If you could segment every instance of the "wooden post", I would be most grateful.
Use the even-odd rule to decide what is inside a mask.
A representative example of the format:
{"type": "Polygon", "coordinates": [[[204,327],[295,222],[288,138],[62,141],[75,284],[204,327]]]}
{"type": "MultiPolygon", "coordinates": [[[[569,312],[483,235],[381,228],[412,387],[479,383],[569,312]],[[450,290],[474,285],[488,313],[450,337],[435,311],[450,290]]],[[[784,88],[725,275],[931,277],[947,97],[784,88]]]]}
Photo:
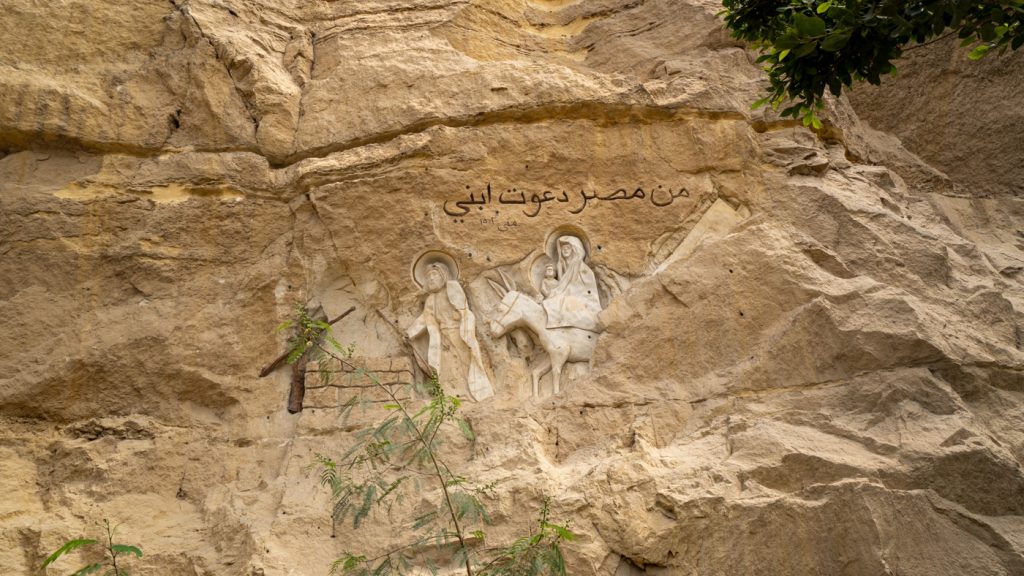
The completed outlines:
{"type": "Polygon", "coordinates": [[[292,364],[291,385],[289,394],[287,410],[292,414],[298,413],[302,411],[305,391],[305,385],[306,367],[308,363],[308,355],[304,354],[292,364]]]}

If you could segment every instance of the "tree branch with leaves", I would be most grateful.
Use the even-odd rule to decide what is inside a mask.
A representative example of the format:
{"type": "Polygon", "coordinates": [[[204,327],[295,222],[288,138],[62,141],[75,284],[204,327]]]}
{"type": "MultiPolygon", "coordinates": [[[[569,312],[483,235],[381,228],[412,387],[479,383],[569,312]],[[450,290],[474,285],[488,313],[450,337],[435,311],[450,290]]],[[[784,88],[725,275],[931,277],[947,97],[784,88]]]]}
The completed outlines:
{"type": "Polygon", "coordinates": [[[958,0],[723,0],[725,23],[735,37],[748,42],[763,52],[756,62],[763,64],[769,79],[768,95],[754,103],[755,109],[767,104],[780,111],[781,116],[801,119],[805,126],[822,127],[814,112],[822,109],[825,90],[836,96],[859,80],[878,85],[883,75],[896,73],[894,62],[910,49],[955,33],[962,39],[962,46],[973,46],[967,57],[977,60],[994,51],[1016,50],[1024,44],[1024,0],[996,0],[983,2],[958,0]]]}
{"type": "Polygon", "coordinates": [[[310,467],[318,470],[320,483],[331,491],[332,537],[336,526],[351,520],[353,529],[359,530],[377,509],[390,515],[396,504],[408,503],[412,512],[391,532],[411,535],[407,541],[374,553],[347,551],[331,565],[331,575],[364,576],[412,574],[416,566],[436,572],[439,568],[430,556],[439,554],[470,576],[565,576],[566,570],[560,544],[575,538],[567,526],[550,522],[547,500],[542,504],[538,529],[502,548],[487,548],[485,528],[491,521],[482,499],[495,497],[496,482],[479,484],[453,471],[442,453],[447,430],[469,442],[477,441],[472,427],[459,413],[462,400],[445,392],[435,373],[423,384],[383,384],[375,374],[358,365],[353,358],[354,346],[343,347],[334,336],[330,324],[312,318],[299,306],[296,319],[284,326],[295,326],[295,334],[290,340],[292,362],[304,354],[317,363],[321,378],[329,378],[332,371],[323,365],[334,364],[337,372],[369,382],[340,406],[345,420],[356,406],[380,406],[383,412],[379,421],[354,433],[354,442],[336,459],[318,453],[310,467]],[[366,395],[375,391],[378,402],[366,395]],[[409,494],[419,499],[409,503],[409,494]]]}

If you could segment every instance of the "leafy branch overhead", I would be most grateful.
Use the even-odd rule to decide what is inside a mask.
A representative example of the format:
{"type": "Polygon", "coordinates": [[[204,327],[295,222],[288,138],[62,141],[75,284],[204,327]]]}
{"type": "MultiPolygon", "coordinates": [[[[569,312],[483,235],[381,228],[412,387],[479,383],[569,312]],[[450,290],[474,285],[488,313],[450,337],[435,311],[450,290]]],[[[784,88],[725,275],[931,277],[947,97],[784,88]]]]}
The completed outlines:
{"type": "Polygon", "coordinates": [[[994,50],[1018,49],[1024,42],[1024,0],[967,1],[957,0],[723,0],[725,23],[735,37],[747,41],[764,51],[758,62],[763,63],[770,80],[769,95],[754,103],[754,108],[769,104],[776,108],[788,102],[780,115],[803,119],[804,125],[821,128],[814,111],[822,108],[825,88],[837,96],[856,81],[863,80],[879,85],[882,75],[895,73],[894,61],[910,49],[955,33],[963,40],[962,46],[973,46],[968,57],[976,61],[994,50]]]}

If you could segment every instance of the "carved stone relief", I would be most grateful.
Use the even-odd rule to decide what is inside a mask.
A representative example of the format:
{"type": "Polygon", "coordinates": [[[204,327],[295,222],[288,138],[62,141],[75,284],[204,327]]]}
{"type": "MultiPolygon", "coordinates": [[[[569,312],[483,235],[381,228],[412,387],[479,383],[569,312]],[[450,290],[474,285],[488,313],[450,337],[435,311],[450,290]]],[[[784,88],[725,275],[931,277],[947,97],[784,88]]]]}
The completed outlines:
{"type": "MultiPolygon", "coordinates": [[[[589,372],[601,332],[601,314],[613,299],[629,290],[633,279],[659,272],[672,262],[687,257],[703,243],[726,235],[750,215],[741,204],[734,207],[720,198],[711,183],[699,188],[695,205],[671,228],[643,247],[604,244],[614,237],[614,230],[597,228],[587,231],[578,224],[564,222],[546,231],[538,225],[496,236],[487,231],[465,229],[443,240],[446,251],[429,249],[411,262],[412,282],[420,289],[415,297],[401,282],[390,284],[379,282],[379,269],[358,267],[336,271],[340,279],[320,293],[335,314],[350,306],[366,307],[380,318],[368,317],[374,328],[366,335],[371,345],[360,348],[365,354],[391,358],[406,353],[418,380],[433,372],[450,393],[472,401],[492,400],[502,405],[520,402],[529,397],[561,393],[567,384],[589,372]],[[349,294],[342,302],[336,294],[349,294]]],[[[613,194],[596,198],[601,201],[645,199],[638,187],[634,195],[613,194]]],[[[688,194],[660,196],[656,186],[654,208],[661,208],[688,194]]],[[[580,198],[595,203],[585,194],[580,198]]]]}
{"type": "Polygon", "coordinates": [[[472,400],[481,401],[493,396],[494,391],[486,371],[476,335],[476,321],[463,288],[458,281],[459,267],[449,255],[437,251],[424,254],[417,260],[413,270],[414,279],[421,289],[424,299],[422,311],[407,329],[406,334],[415,346],[425,346],[427,363],[436,373],[440,382],[445,386],[454,389],[456,396],[466,391],[472,400]]]}
{"type": "Polygon", "coordinates": [[[558,263],[557,268],[557,283],[542,302],[547,318],[547,328],[573,327],[591,331],[599,332],[597,316],[601,309],[596,279],[593,271],[585,261],[586,255],[581,239],[571,235],[563,235],[557,238],[558,263]]]}
{"type": "Polygon", "coordinates": [[[588,263],[588,253],[582,238],[576,234],[564,233],[553,236],[552,250],[534,261],[532,278],[538,299],[532,298],[518,288],[510,276],[500,272],[497,280],[488,281],[502,299],[493,311],[490,323],[491,337],[499,338],[520,327],[532,333],[546,354],[530,367],[533,395],[538,397],[540,380],[547,373],[551,372],[553,393],[560,393],[563,369],[568,362],[590,362],[601,329],[598,316],[602,308],[596,275],[588,263]]]}
{"type": "MultiPolygon", "coordinates": [[[[582,231],[560,229],[551,234],[543,247],[526,258],[533,263],[514,275],[529,279],[521,289],[510,274],[499,268],[484,275],[500,299],[487,318],[491,337],[496,339],[516,335],[526,339],[528,333],[544,353],[526,355],[533,395],[539,396],[541,379],[550,372],[553,393],[560,393],[567,363],[590,364],[601,328],[598,316],[602,309],[602,293],[612,297],[626,280],[607,269],[598,276],[589,263],[589,246],[582,231]]],[[[432,250],[419,257],[413,267],[413,277],[423,296],[422,310],[405,331],[445,387],[479,402],[495,394],[489,375],[490,369],[477,339],[476,316],[470,308],[470,300],[459,280],[459,265],[449,254],[432,250]]]]}

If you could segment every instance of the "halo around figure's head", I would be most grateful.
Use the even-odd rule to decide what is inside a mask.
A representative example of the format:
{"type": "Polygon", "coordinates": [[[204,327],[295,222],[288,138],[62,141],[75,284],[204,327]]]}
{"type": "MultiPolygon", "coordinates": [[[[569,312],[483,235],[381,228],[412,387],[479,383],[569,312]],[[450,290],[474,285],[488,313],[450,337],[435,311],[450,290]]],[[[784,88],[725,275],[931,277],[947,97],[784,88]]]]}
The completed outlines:
{"type": "Polygon", "coordinates": [[[429,269],[434,266],[438,266],[447,271],[447,280],[458,280],[460,271],[457,263],[454,258],[444,252],[436,250],[431,250],[421,254],[416,260],[412,268],[412,276],[415,283],[421,288],[425,286],[429,269]]]}
{"type": "Polygon", "coordinates": [[[584,261],[588,261],[591,254],[591,248],[588,236],[580,227],[573,225],[564,225],[558,227],[549,233],[545,241],[545,253],[549,257],[551,262],[558,262],[559,258],[558,254],[559,250],[558,242],[561,237],[566,236],[572,236],[579,239],[584,249],[584,261]]]}

